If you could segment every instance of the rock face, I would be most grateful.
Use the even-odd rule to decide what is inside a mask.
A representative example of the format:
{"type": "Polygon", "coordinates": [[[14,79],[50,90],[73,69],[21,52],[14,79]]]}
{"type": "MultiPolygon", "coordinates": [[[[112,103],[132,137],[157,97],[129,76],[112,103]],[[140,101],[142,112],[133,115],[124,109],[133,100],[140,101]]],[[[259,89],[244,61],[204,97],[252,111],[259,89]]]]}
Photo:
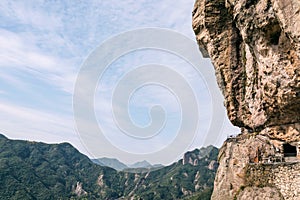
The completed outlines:
{"type": "MultiPolygon", "coordinates": [[[[190,151],[185,153],[182,160],[182,164],[185,165],[190,164],[194,166],[198,166],[201,161],[200,160],[206,157],[209,157],[215,155],[213,154],[217,155],[217,151],[215,147],[213,146],[209,146],[204,148],[198,149],[194,149],[196,150],[190,151]]],[[[216,164],[210,164],[213,165],[210,167],[214,169],[216,164]]]]}
{"type": "MultiPolygon", "coordinates": [[[[273,196],[263,195],[260,199],[300,199],[300,189],[291,190],[292,185],[285,178],[281,185],[275,181],[280,180],[285,171],[280,168],[291,162],[297,162],[291,168],[300,174],[297,155],[300,159],[300,0],[197,0],[193,13],[193,27],[200,50],[204,57],[210,57],[215,68],[218,82],[225,98],[225,104],[230,121],[235,125],[241,127],[241,133],[238,137],[228,139],[224,144],[219,154],[219,160],[220,166],[215,181],[215,186],[212,199],[252,199],[262,192],[272,191],[273,196]],[[254,183],[246,177],[252,165],[266,168],[269,164],[273,169],[269,175],[274,178],[268,184],[263,181],[263,177],[254,183]]],[[[300,185],[299,179],[291,175],[290,182],[296,181],[296,184],[300,185]]]]}
{"type": "Polygon", "coordinates": [[[263,200],[270,199],[268,200],[277,199],[283,199],[282,195],[275,189],[274,188],[266,187],[261,188],[257,187],[247,187],[239,194],[237,198],[241,200],[253,200],[251,199],[259,200],[263,200]]]}
{"type": "Polygon", "coordinates": [[[280,124],[289,124],[299,122],[300,118],[299,114],[300,108],[300,71],[299,67],[300,45],[300,1],[296,0],[198,0],[195,5],[193,27],[197,36],[197,40],[204,55],[210,57],[215,67],[219,85],[224,93],[228,115],[234,125],[251,129],[261,129],[267,126],[272,126],[280,124]]]}

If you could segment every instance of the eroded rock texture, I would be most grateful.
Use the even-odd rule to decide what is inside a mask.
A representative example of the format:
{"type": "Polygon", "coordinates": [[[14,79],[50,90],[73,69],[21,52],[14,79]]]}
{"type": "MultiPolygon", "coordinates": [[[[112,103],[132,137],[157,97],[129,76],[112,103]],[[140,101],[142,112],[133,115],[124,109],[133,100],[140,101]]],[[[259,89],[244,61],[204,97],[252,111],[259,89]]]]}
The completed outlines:
{"type": "Polygon", "coordinates": [[[271,200],[278,199],[282,200],[284,199],[280,193],[276,189],[268,187],[258,188],[260,187],[248,187],[239,193],[237,198],[241,200],[271,200]]]}
{"type": "MultiPolygon", "coordinates": [[[[215,181],[215,186],[212,199],[216,200],[223,199],[300,199],[300,183],[300,91],[300,0],[197,0],[193,13],[193,28],[201,51],[204,57],[209,57],[214,65],[219,86],[225,98],[225,104],[230,121],[235,125],[241,127],[242,132],[238,137],[228,139],[224,144],[219,153],[219,167],[215,181]],[[264,169],[273,168],[269,172],[272,179],[267,184],[263,177],[259,178],[254,182],[247,177],[252,166],[264,169]],[[287,167],[295,172],[289,177],[284,176],[287,167]],[[285,158],[287,152],[294,154],[295,159],[285,158]]],[[[256,175],[260,177],[259,171],[255,171],[256,175]]]]}
{"type": "Polygon", "coordinates": [[[251,129],[261,129],[267,126],[296,123],[300,121],[300,70],[299,66],[300,62],[300,0],[198,0],[195,5],[193,16],[193,27],[201,50],[204,56],[209,56],[215,66],[218,83],[222,90],[225,97],[225,102],[229,118],[234,125],[251,129]]]}

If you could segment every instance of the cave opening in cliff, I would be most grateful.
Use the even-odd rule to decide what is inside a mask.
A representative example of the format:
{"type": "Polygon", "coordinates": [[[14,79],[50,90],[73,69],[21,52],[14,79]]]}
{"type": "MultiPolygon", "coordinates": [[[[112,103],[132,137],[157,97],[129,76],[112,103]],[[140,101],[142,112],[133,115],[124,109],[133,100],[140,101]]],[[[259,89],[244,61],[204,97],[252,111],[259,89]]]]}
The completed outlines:
{"type": "Polygon", "coordinates": [[[297,151],[296,146],[293,146],[287,143],[285,144],[283,144],[284,153],[284,157],[296,157],[297,155],[297,151]]]}

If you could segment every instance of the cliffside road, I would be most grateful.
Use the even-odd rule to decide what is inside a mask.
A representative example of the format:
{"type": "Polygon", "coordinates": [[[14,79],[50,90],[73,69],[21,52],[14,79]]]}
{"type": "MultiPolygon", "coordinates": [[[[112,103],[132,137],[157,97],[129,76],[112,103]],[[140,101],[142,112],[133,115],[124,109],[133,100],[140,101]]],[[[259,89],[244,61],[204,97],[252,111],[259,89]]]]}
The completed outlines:
{"type": "Polygon", "coordinates": [[[219,86],[223,93],[228,116],[232,123],[241,128],[241,135],[228,139],[224,144],[219,153],[219,166],[214,185],[213,200],[226,199],[286,199],[293,200],[300,199],[300,173],[299,169],[300,149],[300,0],[295,0],[197,0],[193,12],[193,27],[200,50],[204,57],[209,57],[214,65],[219,86]]]}

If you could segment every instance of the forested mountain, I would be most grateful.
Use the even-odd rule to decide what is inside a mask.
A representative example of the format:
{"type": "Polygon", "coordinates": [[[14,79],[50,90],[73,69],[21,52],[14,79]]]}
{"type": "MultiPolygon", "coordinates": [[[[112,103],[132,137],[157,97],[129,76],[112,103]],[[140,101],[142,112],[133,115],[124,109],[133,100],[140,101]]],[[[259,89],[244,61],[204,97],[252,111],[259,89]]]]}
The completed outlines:
{"type": "MultiPolygon", "coordinates": [[[[158,170],[141,173],[134,173],[118,171],[108,167],[104,167],[93,163],[88,157],[82,154],[71,145],[67,143],[57,144],[48,144],[42,143],[8,139],[0,134],[0,199],[98,199],[187,199],[191,197],[198,199],[209,199],[211,194],[216,168],[215,164],[218,151],[215,147],[209,147],[211,151],[203,157],[199,155],[197,164],[183,163],[183,159],[171,165],[158,170]]],[[[201,151],[195,150],[195,155],[201,151]]],[[[193,152],[189,152],[194,157],[193,152]]]]}

